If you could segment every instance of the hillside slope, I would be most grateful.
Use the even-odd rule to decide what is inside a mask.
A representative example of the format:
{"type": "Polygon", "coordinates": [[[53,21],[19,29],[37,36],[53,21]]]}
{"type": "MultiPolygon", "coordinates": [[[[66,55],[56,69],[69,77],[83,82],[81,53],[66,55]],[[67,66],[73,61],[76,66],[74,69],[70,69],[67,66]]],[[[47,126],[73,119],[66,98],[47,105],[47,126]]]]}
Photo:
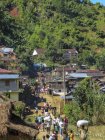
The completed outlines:
{"type": "Polygon", "coordinates": [[[64,0],[6,0],[4,3],[4,0],[1,0],[0,11],[0,18],[2,19],[0,22],[1,27],[0,42],[2,44],[10,47],[14,47],[19,58],[20,62],[28,66],[33,62],[31,61],[37,61],[29,58],[34,48],[46,48],[46,53],[37,59],[46,62],[55,62],[59,63],[54,56],[62,56],[62,49],[76,48],[79,52],[79,64],[84,63],[90,65],[97,65],[97,53],[104,49],[105,45],[105,7],[98,4],[93,4],[87,0],[83,0],[81,3],[81,0],[68,0],[70,1],[64,0]],[[17,7],[19,13],[18,16],[11,16],[10,12],[13,7],[17,7]]]}

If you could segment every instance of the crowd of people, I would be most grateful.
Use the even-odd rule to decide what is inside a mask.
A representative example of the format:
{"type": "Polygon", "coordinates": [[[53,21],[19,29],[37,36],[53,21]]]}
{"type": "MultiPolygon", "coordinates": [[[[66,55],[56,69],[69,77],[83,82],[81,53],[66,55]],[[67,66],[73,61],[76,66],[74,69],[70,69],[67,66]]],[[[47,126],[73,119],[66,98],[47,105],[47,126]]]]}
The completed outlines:
{"type": "MultiPolygon", "coordinates": [[[[58,140],[58,137],[60,137],[60,140],[74,140],[74,134],[73,130],[69,130],[68,128],[69,122],[67,117],[62,117],[59,115],[57,115],[57,111],[56,107],[53,107],[51,103],[46,102],[44,98],[42,97],[40,97],[40,93],[47,94],[51,94],[51,91],[50,86],[45,84],[45,81],[42,80],[42,84],[40,85],[37,81],[32,91],[32,93],[34,96],[34,105],[36,116],[35,121],[36,125],[39,130],[39,132],[41,131],[45,132],[43,136],[42,135],[42,140],[58,140]],[[45,105],[41,106],[40,111],[39,110],[38,106],[37,106],[39,102],[44,102],[44,104],[45,105]]],[[[80,140],[87,140],[87,133],[88,129],[85,129],[85,128],[83,125],[78,131],[80,135],[80,140]]],[[[27,113],[30,112],[30,107],[27,107],[26,110],[27,113]]],[[[27,92],[27,85],[25,88],[27,92]]],[[[36,138],[34,139],[36,140],[36,138]]]]}
{"type": "MultiPolygon", "coordinates": [[[[74,134],[73,130],[69,130],[68,127],[69,122],[67,117],[62,118],[59,114],[57,117],[56,113],[57,115],[56,107],[53,107],[52,104],[45,101],[44,102],[43,96],[41,100],[45,104],[41,107],[41,111],[38,110],[37,104],[37,100],[34,101],[34,105],[35,111],[37,115],[37,117],[35,119],[36,125],[37,123],[37,128],[39,129],[39,133],[41,131],[45,132],[43,136],[42,135],[42,140],[58,140],[58,137],[60,137],[60,140],[74,140],[74,134]]],[[[88,129],[84,129],[86,128],[83,126],[78,130],[80,136],[80,140],[87,140],[87,133],[88,129]]],[[[36,95],[38,95],[38,98],[39,96],[38,92],[36,95]]]]}
{"type": "MultiPolygon", "coordinates": [[[[74,140],[74,135],[72,130],[71,129],[68,134],[68,119],[67,117],[62,118],[59,114],[56,118],[56,109],[46,102],[45,101],[44,106],[41,107],[41,114],[39,114],[35,119],[35,121],[40,132],[41,131],[46,132],[46,135],[43,136],[42,140],[58,140],[58,135],[60,136],[61,140],[74,140]]],[[[35,109],[36,113],[38,114],[38,109],[37,112],[35,107],[35,109]]]]}

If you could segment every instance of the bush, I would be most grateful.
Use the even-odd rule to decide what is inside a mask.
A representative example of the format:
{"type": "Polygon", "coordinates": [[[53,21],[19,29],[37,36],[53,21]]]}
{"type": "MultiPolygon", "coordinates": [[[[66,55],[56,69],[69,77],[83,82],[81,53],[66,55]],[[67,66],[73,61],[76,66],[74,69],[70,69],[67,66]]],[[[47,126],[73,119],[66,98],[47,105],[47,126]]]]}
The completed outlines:
{"type": "Polygon", "coordinates": [[[19,116],[20,118],[25,107],[25,104],[23,102],[19,101],[15,103],[14,104],[14,110],[15,114],[19,116]]]}
{"type": "Polygon", "coordinates": [[[64,107],[64,113],[68,118],[70,123],[75,124],[77,120],[79,120],[81,115],[82,118],[82,114],[80,108],[76,102],[74,100],[72,103],[68,104],[67,103],[64,107]],[[78,115],[77,116],[77,114],[78,114],[78,115]]]}
{"type": "Polygon", "coordinates": [[[94,104],[93,108],[93,112],[92,123],[95,124],[105,124],[105,95],[96,95],[98,96],[94,96],[94,103],[92,104],[94,104]]]}
{"type": "Polygon", "coordinates": [[[91,124],[95,125],[96,124],[104,124],[105,122],[105,95],[100,93],[99,95],[99,91],[98,86],[93,80],[92,82],[90,78],[87,78],[80,82],[80,83],[74,94],[75,98],[75,101],[73,101],[70,103],[66,105],[65,104],[64,111],[65,115],[69,118],[71,124],[72,122],[73,124],[77,122],[78,120],[83,119],[89,120],[91,124]]]}

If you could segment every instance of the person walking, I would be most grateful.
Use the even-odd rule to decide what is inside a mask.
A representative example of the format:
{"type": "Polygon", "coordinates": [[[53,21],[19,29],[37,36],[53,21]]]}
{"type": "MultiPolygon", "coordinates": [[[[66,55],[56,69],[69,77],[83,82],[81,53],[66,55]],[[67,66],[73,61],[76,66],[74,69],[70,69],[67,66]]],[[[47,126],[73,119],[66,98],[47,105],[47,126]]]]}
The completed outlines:
{"type": "Polygon", "coordinates": [[[50,122],[47,122],[46,129],[47,129],[47,133],[50,134],[50,122]]]}
{"type": "Polygon", "coordinates": [[[79,131],[80,135],[80,140],[87,140],[87,138],[88,126],[86,127],[83,125],[82,125],[79,131]]]}
{"type": "Polygon", "coordinates": [[[53,129],[55,130],[56,119],[55,116],[52,120],[53,129]]]}
{"type": "Polygon", "coordinates": [[[64,119],[64,126],[66,129],[67,131],[68,127],[68,118],[66,116],[64,119]]]}
{"type": "Polygon", "coordinates": [[[74,135],[73,130],[70,130],[70,140],[74,140],[74,135]]]}
{"type": "Polygon", "coordinates": [[[59,129],[58,123],[57,122],[55,125],[55,131],[58,135],[59,129]]]}
{"type": "Polygon", "coordinates": [[[55,130],[53,130],[52,133],[53,140],[58,140],[57,133],[56,134],[55,130]]]}
{"type": "Polygon", "coordinates": [[[43,116],[42,119],[42,124],[41,124],[43,132],[45,131],[45,122],[43,116]]]}
{"type": "Polygon", "coordinates": [[[63,140],[67,140],[67,132],[65,128],[62,133],[63,139],[63,140]]]}
{"type": "Polygon", "coordinates": [[[61,137],[63,133],[64,125],[63,120],[60,120],[59,125],[59,129],[60,135],[61,137]]]}

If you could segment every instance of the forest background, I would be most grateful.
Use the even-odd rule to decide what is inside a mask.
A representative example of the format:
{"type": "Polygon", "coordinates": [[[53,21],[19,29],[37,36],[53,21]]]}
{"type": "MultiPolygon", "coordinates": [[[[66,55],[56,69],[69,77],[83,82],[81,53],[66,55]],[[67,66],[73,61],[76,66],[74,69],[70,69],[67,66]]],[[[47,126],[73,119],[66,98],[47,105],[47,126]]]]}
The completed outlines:
{"type": "Polygon", "coordinates": [[[88,0],[5,0],[1,0],[0,3],[0,45],[5,45],[3,46],[14,48],[15,51],[19,60],[19,66],[24,70],[32,68],[33,63],[38,62],[43,62],[50,66],[54,65],[56,63],[63,63],[62,55],[63,49],[67,49],[76,48],[79,53],[78,65],[86,64],[90,67],[101,68],[99,69],[105,70],[105,64],[104,66],[105,56],[105,7],[99,3],[93,4],[88,0]],[[36,59],[32,57],[32,53],[35,48],[45,48],[45,53],[36,59]],[[17,14],[11,13],[14,8],[18,11],[17,14]]]}

